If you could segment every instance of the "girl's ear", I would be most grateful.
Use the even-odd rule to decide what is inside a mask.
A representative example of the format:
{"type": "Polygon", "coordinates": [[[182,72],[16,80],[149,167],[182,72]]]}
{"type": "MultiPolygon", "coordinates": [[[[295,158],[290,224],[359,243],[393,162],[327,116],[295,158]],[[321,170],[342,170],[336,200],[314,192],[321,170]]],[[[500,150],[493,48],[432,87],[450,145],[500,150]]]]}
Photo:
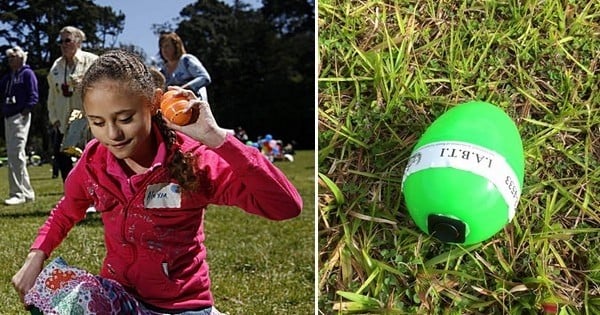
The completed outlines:
{"type": "Polygon", "coordinates": [[[163,93],[162,89],[158,88],[156,88],[154,92],[154,96],[153,99],[154,101],[152,105],[152,114],[155,115],[158,111],[160,108],[160,104],[163,93]]]}

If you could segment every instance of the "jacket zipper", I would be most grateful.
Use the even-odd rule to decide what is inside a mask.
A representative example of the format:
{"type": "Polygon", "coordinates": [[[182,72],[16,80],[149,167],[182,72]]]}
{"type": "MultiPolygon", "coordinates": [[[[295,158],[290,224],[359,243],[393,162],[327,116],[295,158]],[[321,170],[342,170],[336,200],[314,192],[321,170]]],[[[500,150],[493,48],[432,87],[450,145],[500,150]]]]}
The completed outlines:
{"type": "MultiPolygon", "coordinates": [[[[137,248],[134,243],[129,241],[127,238],[127,230],[128,226],[125,224],[127,220],[129,209],[136,201],[140,195],[144,195],[145,193],[145,189],[141,189],[124,205],[123,212],[123,223],[121,227],[121,238],[123,242],[127,247],[131,248],[132,254],[132,262],[124,266],[123,273],[123,277],[131,284],[131,288],[135,290],[135,287],[130,279],[129,274],[131,267],[137,259],[137,248]]],[[[153,171],[141,184],[140,187],[146,187],[148,183],[153,181],[160,176],[164,174],[168,170],[161,166],[153,171]]],[[[142,202],[144,202],[143,196],[142,197],[142,202]]]]}

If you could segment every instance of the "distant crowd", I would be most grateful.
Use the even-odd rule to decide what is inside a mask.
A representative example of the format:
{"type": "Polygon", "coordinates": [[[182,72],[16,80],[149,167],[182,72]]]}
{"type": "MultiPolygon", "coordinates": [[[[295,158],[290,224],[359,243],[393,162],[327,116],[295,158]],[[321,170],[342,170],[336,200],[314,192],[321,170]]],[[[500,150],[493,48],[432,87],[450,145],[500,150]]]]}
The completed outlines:
{"type": "Polygon", "coordinates": [[[238,126],[235,131],[235,137],[247,145],[256,148],[272,162],[279,161],[286,161],[293,162],[295,153],[294,148],[294,141],[291,141],[284,144],[283,140],[276,139],[275,140],[271,134],[262,135],[258,136],[256,141],[251,141],[244,127],[238,126]]]}

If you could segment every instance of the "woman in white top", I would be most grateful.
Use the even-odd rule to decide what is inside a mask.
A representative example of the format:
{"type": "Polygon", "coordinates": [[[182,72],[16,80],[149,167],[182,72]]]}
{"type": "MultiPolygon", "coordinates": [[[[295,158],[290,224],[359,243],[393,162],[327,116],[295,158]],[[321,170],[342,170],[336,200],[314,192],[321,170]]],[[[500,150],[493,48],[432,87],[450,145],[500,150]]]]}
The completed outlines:
{"type": "Polygon", "coordinates": [[[159,45],[160,55],[164,63],[160,69],[166,80],[166,86],[178,86],[192,91],[201,99],[207,101],[207,97],[206,86],[211,83],[211,79],[209,73],[196,56],[186,53],[183,42],[179,36],[173,32],[161,34],[159,38],[159,45]]]}

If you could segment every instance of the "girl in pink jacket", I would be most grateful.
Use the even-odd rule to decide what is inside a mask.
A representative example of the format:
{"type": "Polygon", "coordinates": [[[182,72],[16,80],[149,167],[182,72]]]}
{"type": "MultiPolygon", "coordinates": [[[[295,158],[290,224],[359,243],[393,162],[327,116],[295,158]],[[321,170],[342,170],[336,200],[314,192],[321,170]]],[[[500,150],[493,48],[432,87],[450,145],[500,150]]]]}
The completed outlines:
{"type": "Polygon", "coordinates": [[[26,305],[35,307],[47,314],[59,314],[63,311],[81,311],[86,314],[215,314],[204,242],[203,219],[205,209],[209,204],[237,206],[250,213],[276,220],[290,219],[300,214],[302,206],[301,197],[282,172],[262,156],[260,152],[240,142],[217,125],[208,104],[197,99],[192,92],[171,86],[189,100],[189,109],[195,112],[196,121],[185,126],[179,126],[164,120],[158,109],[162,91],[156,88],[150,71],[136,55],[123,51],[111,51],[101,56],[86,72],[81,85],[84,108],[94,139],[88,143],[80,159],[66,180],[64,195],[39,231],[24,264],[11,280],[26,305]],[[100,274],[96,276],[68,265],[59,257],[44,267],[44,262],[76,223],[84,218],[90,204],[100,211],[104,227],[106,254],[100,274]]]}

